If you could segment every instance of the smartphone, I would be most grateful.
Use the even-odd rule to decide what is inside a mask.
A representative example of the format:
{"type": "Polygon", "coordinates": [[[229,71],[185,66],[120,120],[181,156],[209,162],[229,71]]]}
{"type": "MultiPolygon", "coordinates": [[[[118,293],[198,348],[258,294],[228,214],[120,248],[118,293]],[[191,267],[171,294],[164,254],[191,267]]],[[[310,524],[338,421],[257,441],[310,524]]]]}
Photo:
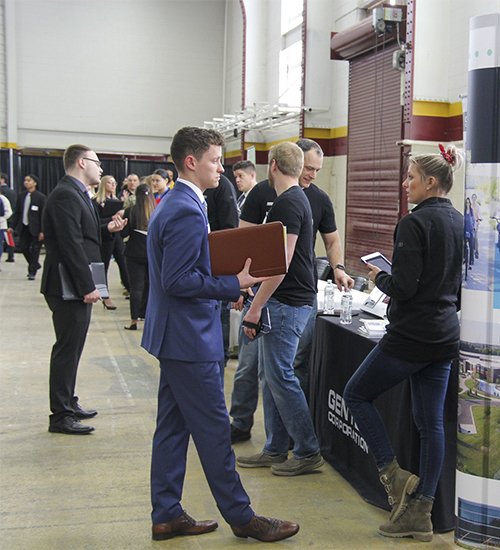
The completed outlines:
{"type": "Polygon", "coordinates": [[[371,264],[388,273],[391,274],[392,268],[392,264],[384,255],[379,252],[375,252],[361,257],[361,261],[366,264],[371,264]]]}

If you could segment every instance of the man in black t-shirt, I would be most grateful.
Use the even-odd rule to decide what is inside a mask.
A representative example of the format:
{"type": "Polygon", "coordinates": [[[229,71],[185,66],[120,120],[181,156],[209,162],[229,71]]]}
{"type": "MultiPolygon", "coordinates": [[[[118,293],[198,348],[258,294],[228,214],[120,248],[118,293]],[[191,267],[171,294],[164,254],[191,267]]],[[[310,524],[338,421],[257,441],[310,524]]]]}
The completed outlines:
{"type": "Polygon", "coordinates": [[[270,184],[276,191],[277,197],[268,215],[268,221],[281,221],[287,228],[286,244],[287,248],[288,268],[286,275],[275,276],[263,282],[253,299],[250,307],[243,320],[244,332],[249,339],[256,337],[255,327],[261,317],[263,306],[268,307],[272,330],[261,338],[262,387],[266,436],[266,443],[261,453],[247,457],[239,457],[236,462],[242,467],[271,467],[272,474],[286,476],[299,475],[318,469],[323,463],[308,406],[298,380],[294,374],[293,363],[300,336],[308,321],[316,295],[311,206],[297,183],[302,170],[304,156],[302,150],[293,143],[285,142],[274,147],[270,150],[268,175],[270,184]],[[294,443],[292,456],[288,458],[290,437],[294,443]]]}
{"type": "MultiPolygon", "coordinates": [[[[313,213],[313,237],[315,245],[317,231],[319,231],[323,240],[330,264],[334,269],[335,281],[339,290],[353,287],[354,281],[345,273],[343,251],[341,239],[336,225],[333,205],[328,195],[313,183],[323,164],[323,152],[320,146],[315,141],[303,138],[296,143],[304,153],[304,167],[299,178],[299,184],[308,198],[313,213]]],[[[276,191],[270,187],[268,180],[264,180],[256,185],[249,194],[244,204],[240,218],[240,227],[255,224],[265,223],[269,211],[276,197],[276,191]]]]}
{"type": "MultiPolygon", "coordinates": [[[[336,225],[333,205],[328,195],[313,183],[323,164],[323,151],[315,141],[308,139],[300,139],[297,143],[304,153],[304,166],[299,179],[299,184],[309,201],[313,216],[313,243],[319,230],[323,240],[330,265],[335,266],[333,271],[338,290],[353,287],[354,282],[345,271],[342,242],[336,225]]],[[[258,385],[258,365],[255,358],[242,357],[238,369],[234,384],[231,402],[230,415],[233,419],[231,430],[232,443],[249,440],[257,399],[255,389],[258,385]],[[244,371],[240,373],[240,364],[244,371]]],[[[264,223],[276,197],[276,192],[269,184],[267,179],[256,185],[249,193],[243,206],[240,218],[240,227],[264,223]]],[[[317,303],[315,299],[311,316],[301,337],[294,362],[295,373],[307,398],[309,391],[309,362],[317,310],[317,303]]]]}

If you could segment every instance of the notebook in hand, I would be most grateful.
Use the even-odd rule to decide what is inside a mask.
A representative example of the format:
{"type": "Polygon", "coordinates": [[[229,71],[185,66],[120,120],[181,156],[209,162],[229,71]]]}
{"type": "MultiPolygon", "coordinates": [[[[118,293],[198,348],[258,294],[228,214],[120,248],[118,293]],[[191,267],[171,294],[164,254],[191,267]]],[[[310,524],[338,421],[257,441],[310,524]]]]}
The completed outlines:
{"type": "MultiPolygon", "coordinates": [[[[63,300],[68,301],[83,301],[83,296],[78,295],[73,282],[64,264],[59,263],[58,266],[61,283],[62,295],[63,300]]],[[[100,262],[94,262],[88,265],[91,271],[93,280],[97,290],[99,291],[101,299],[105,299],[109,298],[109,292],[107,286],[104,263],[100,262]]]]}
{"type": "Polygon", "coordinates": [[[225,275],[236,275],[243,269],[246,259],[251,257],[250,275],[260,277],[287,274],[286,234],[286,230],[281,222],[272,222],[266,224],[216,231],[208,234],[212,275],[216,276],[225,275]]]}
{"type": "Polygon", "coordinates": [[[112,218],[118,211],[122,210],[124,205],[123,201],[117,199],[115,200],[106,200],[103,207],[101,215],[102,218],[112,218]]]}

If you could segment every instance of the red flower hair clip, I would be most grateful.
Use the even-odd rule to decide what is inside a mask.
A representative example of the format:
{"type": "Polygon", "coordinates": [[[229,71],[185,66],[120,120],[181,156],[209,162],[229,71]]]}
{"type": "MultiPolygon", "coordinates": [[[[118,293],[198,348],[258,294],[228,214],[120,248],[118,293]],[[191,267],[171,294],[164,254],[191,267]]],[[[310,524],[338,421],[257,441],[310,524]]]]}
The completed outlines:
{"type": "Polygon", "coordinates": [[[453,166],[455,163],[455,156],[451,153],[445,150],[444,146],[440,143],[439,146],[440,152],[442,156],[449,164],[453,166]]]}

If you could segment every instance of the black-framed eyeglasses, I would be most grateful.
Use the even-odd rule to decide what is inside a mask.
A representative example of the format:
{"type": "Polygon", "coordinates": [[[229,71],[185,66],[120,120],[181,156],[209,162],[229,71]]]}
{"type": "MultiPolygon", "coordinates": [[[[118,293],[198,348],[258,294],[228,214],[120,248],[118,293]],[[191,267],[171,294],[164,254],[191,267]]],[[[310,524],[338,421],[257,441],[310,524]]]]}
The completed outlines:
{"type": "Polygon", "coordinates": [[[82,157],[83,159],[92,161],[93,162],[99,167],[103,166],[102,165],[101,161],[86,157],[82,157]]]}

